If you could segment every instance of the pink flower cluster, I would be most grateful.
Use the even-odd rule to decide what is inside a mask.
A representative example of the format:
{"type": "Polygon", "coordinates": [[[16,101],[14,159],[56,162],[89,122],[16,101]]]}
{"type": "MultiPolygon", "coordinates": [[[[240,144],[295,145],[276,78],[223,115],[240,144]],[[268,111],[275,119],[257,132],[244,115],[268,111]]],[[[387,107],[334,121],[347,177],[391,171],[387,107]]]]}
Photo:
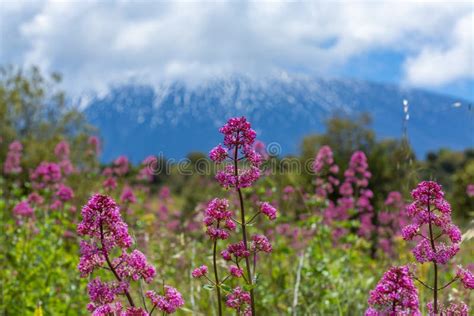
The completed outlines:
{"type": "Polygon", "coordinates": [[[28,201],[20,201],[13,209],[14,216],[15,215],[19,217],[30,217],[34,216],[34,210],[30,205],[28,201]]]}
{"type": "Polygon", "coordinates": [[[129,255],[127,252],[123,252],[121,256],[113,260],[113,264],[116,268],[117,274],[123,279],[131,279],[135,281],[142,279],[148,283],[152,282],[156,275],[156,271],[154,267],[148,263],[145,255],[141,251],[134,249],[129,255]]]}
{"type": "Polygon", "coordinates": [[[211,239],[227,239],[229,236],[229,232],[235,230],[236,226],[235,222],[231,219],[232,213],[229,209],[229,202],[225,199],[221,199],[215,198],[209,202],[207,209],[205,211],[205,215],[204,222],[207,228],[207,233],[211,239]]]}
{"type": "Polygon", "coordinates": [[[203,276],[207,275],[208,271],[208,267],[205,265],[203,265],[197,268],[192,271],[192,277],[195,278],[199,278],[203,276]]]}
{"type": "Polygon", "coordinates": [[[98,137],[96,136],[90,136],[88,139],[88,144],[90,147],[89,151],[88,149],[88,154],[98,156],[100,153],[100,141],[98,137]]]}
{"type": "Polygon", "coordinates": [[[468,197],[474,197],[474,184],[468,184],[466,188],[466,193],[468,197]]]}
{"type": "Polygon", "coordinates": [[[126,174],[129,170],[129,162],[127,157],[125,156],[120,156],[114,160],[114,167],[113,169],[114,173],[118,176],[122,176],[126,174]]]}
{"type": "Polygon", "coordinates": [[[66,202],[74,198],[74,191],[70,187],[60,183],[55,194],[58,199],[62,202],[66,202]]]}
{"type": "Polygon", "coordinates": [[[364,315],[368,316],[380,316],[384,315],[395,316],[401,315],[412,316],[421,315],[419,309],[418,292],[410,276],[409,268],[406,266],[402,266],[398,267],[392,267],[386,272],[376,286],[375,289],[370,292],[370,296],[368,300],[369,307],[364,315]]]}
{"type": "MultiPolygon", "coordinates": [[[[87,308],[95,315],[106,315],[110,314],[127,315],[150,315],[141,308],[135,306],[129,291],[130,282],[142,279],[147,283],[151,283],[156,275],[156,270],[147,260],[145,255],[136,249],[129,253],[128,249],[132,244],[132,239],[128,232],[127,224],[122,219],[117,205],[113,199],[107,196],[95,194],[82,209],[82,222],[77,226],[78,235],[90,237],[90,241],[83,240],[80,244],[81,256],[78,268],[82,277],[87,277],[97,269],[104,267],[110,270],[117,281],[106,283],[97,278],[89,283],[89,294],[91,302],[87,308]],[[121,302],[116,300],[116,295],[125,295],[131,305],[124,312],[121,302]],[[121,255],[111,259],[114,248],[120,248],[121,255]]],[[[171,314],[184,304],[181,294],[174,288],[165,285],[165,296],[160,296],[151,291],[147,293],[153,304],[153,308],[159,308],[163,313],[171,314]]]]}
{"type": "Polygon", "coordinates": [[[86,308],[94,315],[103,315],[114,314],[122,311],[122,305],[119,301],[115,302],[117,295],[122,293],[129,288],[127,282],[111,282],[107,283],[103,282],[98,278],[97,278],[90,281],[88,285],[88,291],[90,302],[86,308]]]}
{"type": "Polygon", "coordinates": [[[21,172],[22,171],[21,162],[22,152],[23,148],[22,144],[18,141],[13,141],[9,146],[9,150],[7,154],[6,159],[4,163],[3,168],[5,174],[17,174],[21,172]]]}
{"type": "MultiPolygon", "coordinates": [[[[340,197],[337,199],[337,203],[330,201],[328,206],[324,211],[324,219],[327,224],[332,224],[335,220],[340,221],[357,218],[361,221],[358,234],[369,239],[374,230],[374,226],[372,220],[374,214],[371,200],[373,197],[373,192],[367,188],[371,174],[368,169],[368,165],[367,158],[362,151],[355,151],[351,157],[348,168],[344,173],[345,178],[343,183],[339,187],[339,193],[340,197]],[[355,210],[356,214],[352,215],[348,213],[351,210],[355,210]]],[[[333,237],[336,239],[347,233],[346,229],[337,227],[333,229],[333,237]]],[[[332,186],[338,182],[332,181],[332,186]]]]}
{"type": "Polygon", "coordinates": [[[158,161],[156,157],[154,156],[148,156],[143,160],[141,164],[141,168],[137,176],[137,179],[143,181],[147,181],[149,182],[153,180],[154,169],[156,169],[158,161]]]}
{"type": "Polygon", "coordinates": [[[384,252],[388,254],[393,254],[393,247],[394,237],[401,234],[402,229],[408,222],[408,218],[405,210],[406,206],[400,193],[396,191],[391,191],[388,195],[385,201],[386,210],[378,211],[378,220],[379,224],[377,228],[378,237],[379,241],[379,245],[384,252]]]}
{"type": "Polygon", "coordinates": [[[266,202],[261,202],[260,205],[260,212],[268,217],[269,220],[275,220],[277,215],[277,211],[275,207],[273,207],[270,203],[266,202]]]}
{"type": "MultiPolygon", "coordinates": [[[[233,188],[239,196],[240,214],[241,222],[233,218],[233,214],[229,209],[229,200],[214,198],[208,205],[205,211],[204,223],[206,227],[206,231],[214,243],[213,259],[214,281],[206,277],[216,290],[218,305],[218,314],[222,316],[221,299],[221,286],[230,276],[234,278],[243,278],[248,285],[252,286],[253,278],[250,266],[249,256],[254,254],[254,271],[257,258],[257,252],[271,253],[272,247],[267,237],[263,235],[255,235],[249,240],[246,230],[249,224],[253,224],[259,214],[263,214],[270,220],[276,220],[277,210],[269,202],[257,202],[258,210],[247,222],[243,197],[241,189],[249,187],[260,178],[260,168],[264,158],[257,150],[262,151],[260,143],[255,143],[256,134],[245,117],[239,118],[232,118],[219,130],[224,136],[224,147],[220,144],[211,150],[209,154],[210,159],[218,164],[225,163],[224,168],[216,173],[216,180],[226,189],[233,188]],[[216,260],[217,240],[222,239],[229,239],[231,231],[236,230],[236,224],[241,225],[242,240],[229,245],[220,253],[224,260],[234,263],[228,267],[229,276],[219,280],[216,260]]],[[[227,297],[227,306],[236,309],[238,314],[250,315],[254,309],[253,290],[248,293],[237,287],[227,297]]],[[[207,266],[202,266],[192,271],[192,277],[199,278],[206,275],[208,271],[207,266]]]]}
{"type": "Polygon", "coordinates": [[[434,311],[434,305],[432,301],[426,304],[429,316],[468,316],[469,314],[469,310],[467,305],[463,302],[459,302],[453,301],[449,303],[450,304],[446,306],[442,304],[438,303],[438,311],[436,314],[434,311]]]}
{"type": "Polygon", "coordinates": [[[313,170],[317,176],[315,181],[316,187],[316,194],[318,197],[325,198],[330,194],[334,192],[334,188],[339,185],[339,179],[336,177],[339,171],[339,167],[335,164],[332,149],[326,145],[321,147],[316,156],[313,163],[313,170]]]}
{"type": "Polygon", "coordinates": [[[70,153],[70,149],[69,144],[67,141],[63,140],[57,144],[54,151],[57,158],[59,162],[58,163],[64,175],[68,175],[74,172],[74,167],[69,157],[70,153]]]}
{"type": "Polygon", "coordinates": [[[244,116],[240,118],[232,118],[219,130],[224,136],[224,144],[226,148],[219,145],[211,150],[209,154],[211,160],[219,164],[229,159],[232,163],[244,159],[248,162],[249,166],[245,168],[236,169],[234,164],[224,165],[224,169],[217,172],[216,178],[221,185],[226,188],[234,187],[237,188],[244,188],[249,187],[260,178],[260,167],[263,161],[262,156],[256,152],[253,146],[255,140],[256,134],[244,116]],[[234,153],[229,153],[232,149],[234,153]]]}
{"type": "Polygon", "coordinates": [[[249,292],[244,291],[241,287],[237,286],[232,291],[226,298],[226,305],[231,308],[236,310],[237,315],[241,315],[248,316],[252,315],[250,308],[251,298],[249,292]]]}
{"type": "Polygon", "coordinates": [[[472,272],[470,270],[462,268],[461,266],[458,266],[457,274],[456,275],[460,280],[463,285],[466,289],[474,289],[474,276],[472,272]]]}
{"type": "Polygon", "coordinates": [[[55,163],[51,162],[41,162],[39,166],[31,173],[30,178],[33,184],[33,187],[37,189],[43,189],[54,185],[60,182],[62,178],[61,169],[59,165],[55,163]]]}
{"type": "Polygon", "coordinates": [[[146,295],[151,301],[153,305],[153,308],[157,308],[163,312],[167,314],[171,314],[178,310],[178,309],[184,305],[184,301],[180,293],[174,288],[169,286],[164,286],[164,295],[158,295],[153,291],[147,291],[146,295]]]}
{"type": "Polygon", "coordinates": [[[421,263],[429,261],[442,264],[447,263],[459,250],[459,244],[461,240],[461,233],[458,227],[451,222],[451,208],[448,202],[444,198],[444,194],[440,185],[432,181],[423,181],[412,191],[411,195],[414,200],[407,208],[407,214],[413,218],[413,223],[403,228],[402,235],[405,240],[410,240],[420,236],[420,240],[413,250],[416,259],[421,263]],[[451,244],[437,240],[443,236],[447,237],[451,244]],[[440,231],[436,237],[433,232],[436,227],[440,231]]]}
{"type": "Polygon", "coordinates": [[[132,204],[136,202],[136,198],[134,194],[132,189],[128,186],[125,186],[123,189],[120,199],[121,203],[126,204],[132,204]]]}

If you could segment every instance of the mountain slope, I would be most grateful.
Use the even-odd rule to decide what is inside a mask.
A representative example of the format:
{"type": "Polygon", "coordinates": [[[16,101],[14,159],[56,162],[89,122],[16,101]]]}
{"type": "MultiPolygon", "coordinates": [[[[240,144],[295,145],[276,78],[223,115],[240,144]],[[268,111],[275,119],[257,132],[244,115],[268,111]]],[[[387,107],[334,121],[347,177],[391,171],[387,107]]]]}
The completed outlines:
{"type": "Polygon", "coordinates": [[[403,111],[402,100],[407,99],[410,105],[409,137],[418,155],[424,155],[427,151],[444,147],[459,149],[474,146],[474,123],[473,112],[468,110],[466,101],[462,101],[463,106],[457,108],[452,105],[460,100],[451,97],[413,89],[404,89],[397,86],[347,80],[329,80],[287,77],[258,80],[237,76],[213,80],[200,85],[189,86],[181,82],[175,82],[157,87],[138,85],[126,85],[114,88],[104,97],[93,99],[85,111],[90,122],[98,127],[105,142],[103,160],[108,161],[121,154],[126,154],[135,162],[150,154],[162,154],[166,157],[180,159],[191,151],[207,151],[222,139],[217,130],[228,117],[246,115],[264,142],[279,142],[283,154],[297,153],[303,135],[324,131],[324,120],[335,113],[354,114],[360,112],[368,112],[373,116],[374,127],[379,137],[400,137],[402,132],[403,111]]]}

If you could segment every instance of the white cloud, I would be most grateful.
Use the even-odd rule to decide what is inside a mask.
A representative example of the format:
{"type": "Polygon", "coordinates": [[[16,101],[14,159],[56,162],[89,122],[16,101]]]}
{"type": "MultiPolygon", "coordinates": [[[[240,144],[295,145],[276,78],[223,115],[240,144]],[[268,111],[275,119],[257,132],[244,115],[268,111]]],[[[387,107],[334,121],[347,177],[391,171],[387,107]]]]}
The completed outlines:
{"type": "Polygon", "coordinates": [[[1,44],[0,57],[2,61],[23,64],[37,64],[48,70],[57,70],[64,74],[66,87],[75,94],[88,90],[105,90],[110,83],[124,81],[131,77],[152,82],[178,78],[197,82],[204,78],[237,72],[262,75],[285,71],[295,71],[319,75],[332,75],[343,67],[351,67],[348,63],[352,57],[380,49],[398,52],[410,56],[405,65],[407,81],[426,86],[445,83],[468,76],[472,61],[465,57],[466,52],[472,56],[473,32],[466,17],[472,17],[473,8],[470,3],[386,2],[375,1],[302,3],[210,2],[93,2],[68,2],[50,1],[32,4],[28,2],[12,2],[2,2],[0,9],[1,44]],[[429,66],[439,60],[438,70],[434,76],[429,66]],[[457,63],[455,68],[449,64],[453,59],[457,63]]]}
{"type": "Polygon", "coordinates": [[[435,46],[428,46],[423,48],[419,54],[414,57],[408,59],[405,65],[406,76],[409,83],[416,85],[427,86],[437,86],[461,79],[474,79],[474,13],[471,13],[458,20],[454,26],[450,40],[445,47],[435,46]]]}

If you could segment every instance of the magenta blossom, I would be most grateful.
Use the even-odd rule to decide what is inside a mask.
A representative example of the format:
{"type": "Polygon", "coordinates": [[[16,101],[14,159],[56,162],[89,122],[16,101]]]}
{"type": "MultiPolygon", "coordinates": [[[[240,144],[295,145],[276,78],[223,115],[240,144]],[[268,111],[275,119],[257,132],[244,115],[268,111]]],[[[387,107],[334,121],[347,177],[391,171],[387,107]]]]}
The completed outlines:
{"type": "Polygon", "coordinates": [[[316,195],[323,198],[330,194],[334,192],[334,187],[340,184],[337,178],[337,174],[339,171],[339,167],[334,163],[333,152],[329,146],[326,145],[321,147],[317,154],[313,163],[313,170],[317,176],[315,181],[316,187],[316,195]]]}
{"type": "Polygon", "coordinates": [[[114,162],[114,167],[113,169],[114,173],[118,176],[122,176],[126,174],[128,172],[129,168],[129,162],[127,157],[125,156],[119,156],[114,162]]]}
{"type": "Polygon", "coordinates": [[[65,202],[69,201],[70,200],[74,197],[74,194],[73,189],[63,184],[60,184],[55,194],[60,201],[65,202]]]}
{"type": "Polygon", "coordinates": [[[58,164],[49,162],[41,162],[39,166],[31,173],[30,178],[33,183],[33,187],[40,189],[42,189],[55,184],[59,182],[62,178],[60,166],[58,164]]]}
{"type": "Polygon", "coordinates": [[[24,217],[31,217],[34,215],[34,211],[32,207],[29,205],[28,201],[21,201],[23,202],[19,202],[13,209],[13,213],[17,216],[24,217]]]}
{"type": "Polygon", "coordinates": [[[127,186],[123,189],[120,199],[122,203],[132,204],[136,202],[136,198],[131,188],[127,186]]]}
{"type": "Polygon", "coordinates": [[[154,267],[147,262],[145,255],[138,250],[133,250],[131,255],[124,251],[120,257],[115,259],[114,263],[117,268],[116,269],[117,274],[123,279],[131,278],[135,281],[142,279],[146,282],[150,283],[156,275],[156,271],[154,267]]]}
{"type": "Polygon", "coordinates": [[[60,141],[56,146],[54,150],[54,152],[56,156],[60,161],[69,159],[70,151],[69,143],[67,141],[63,140],[64,141],[60,141]]]}
{"type": "Polygon", "coordinates": [[[451,222],[451,208],[448,202],[444,198],[444,193],[441,189],[440,185],[432,181],[425,181],[420,183],[416,189],[412,191],[412,196],[414,200],[407,208],[407,214],[413,218],[413,224],[407,225],[402,231],[402,235],[405,240],[411,240],[416,237],[420,237],[419,243],[413,250],[416,260],[422,263],[430,261],[435,263],[446,264],[459,250],[459,243],[461,240],[461,234],[459,228],[451,222]],[[428,228],[429,237],[422,234],[424,226],[428,228]],[[439,229],[439,234],[435,241],[434,231],[435,227],[439,229]],[[451,244],[437,240],[444,236],[451,244]]]}
{"type": "Polygon", "coordinates": [[[9,150],[7,154],[3,168],[5,174],[17,174],[21,172],[22,171],[21,162],[22,152],[23,148],[22,144],[18,141],[13,141],[9,146],[9,150]]]}
{"type": "Polygon", "coordinates": [[[164,289],[165,292],[163,296],[162,295],[158,295],[153,291],[149,291],[145,294],[151,301],[153,305],[153,308],[157,308],[163,312],[167,314],[173,314],[176,310],[184,305],[184,301],[180,293],[174,288],[170,286],[165,286],[164,289]]]}
{"type": "Polygon", "coordinates": [[[458,266],[457,275],[456,273],[457,276],[461,281],[464,287],[468,289],[474,289],[474,277],[473,273],[469,270],[468,269],[464,269],[460,266],[458,266]]]}
{"type": "Polygon", "coordinates": [[[242,277],[244,273],[244,271],[240,268],[234,265],[232,265],[229,267],[229,271],[232,276],[238,278],[242,277]]]}
{"type": "Polygon", "coordinates": [[[78,225],[77,230],[78,234],[85,237],[86,235],[101,241],[107,250],[117,246],[124,249],[129,247],[132,243],[132,239],[128,232],[128,226],[122,219],[117,204],[109,196],[95,194],[82,209],[82,222],[78,225]]]}
{"type": "Polygon", "coordinates": [[[207,274],[208,272],[208,267],[205,265],[203,265],[193,270],[192,275],[193,278],[198,278],[203,276],[207,274]]]}
{"type": "Polygon", "coordinates": [[[237,287],[233,289],[233,290],[226,298],[226,305],[231,308],[235,309],[240,316],[240,313],[245,311],[248,313],[247,309],[249,306],[251,302],[251,298],[249,293],[243,290],[239,287],[237,287]]]}
{"type": "Polygon", "coordinates": [[[469,197],[474,197],[474,184],[469,184],[468,186],[467,184],[466,193],[468,196],[469,197]]]}
{"type": "Polygon", "coordinates": [[[401,315],[414,316],[421,315],[419,309],[418,292],[411,279],[409,270],[407,266],[402,266],[398,267],[393,267],[388,270],[376,286],[375,289],[370,292],[370,296],[368,300],[369,307],[365,315],[375,315],[380,316],[385,315],[394,316],[401,315]]]}
{"type": "Polygon", "coordinates": [[[98,137],[96,136],[90,136],[88,140],[88,143],[91,148],[90,147],[89,153],[92,155],[99,155],[100,151],[100,141],[98,137]]]}
{"type": "Polygon", "coordinates": [[[277,211],[270,203],[266,202],[262,202],[261,204],[260,202],[260,212],[265,215],[271,220],[277,219],[276,218],[277,211]]]}
{"type": "Polygon", "coordinates": [[[229,236],[229,232],[235,230],[236,226],[232,219],[232,213],[229,209],[229,202],[225,199],[219,199],[215,198],[209,203],[207,208],[205,214],[204,222],[207,228],[207,233],[211,239],[227,239],[229,236]]]}

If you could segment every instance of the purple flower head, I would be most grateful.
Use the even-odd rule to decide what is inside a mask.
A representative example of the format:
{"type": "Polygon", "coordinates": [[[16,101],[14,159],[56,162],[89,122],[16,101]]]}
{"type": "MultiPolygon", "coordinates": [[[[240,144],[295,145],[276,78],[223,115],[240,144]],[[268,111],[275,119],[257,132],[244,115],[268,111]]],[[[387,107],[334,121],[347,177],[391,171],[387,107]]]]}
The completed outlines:
{"type": "Polygon", "coordinates": [[[94,269],[103,266],[105,262],[105,258],[103,253],[95,244],[84,241],[80,241],[80,253],[81,257],[78,265],[78,269],[80,272],[81,277],[86,277],[94,271],[94,269]]]}
{"type": "Polygon", "coordinates": [[[217,163],[221,163],[228,157],[227,150],[224,148],[219,144],[219,145],[214,148],[210,151],[209,156],[211,160],[217,163]]]}
{"type": "Polygon", "coordinates": [[[272,252],[272,247],[267,237],[266,236],[257,234],[252,237],[251,249],[254,251],[262,251],[268,253],[272,252]]]}
{"type": "Polygon", "coordinates": [[[131,188],[127,186],[123,189],[120,199],[122,201],[120,202],[126,204],[124,203],[132,204],[136,202],[136,198],[131,188]]]}
{"type": "Polygon", "coordinates": [[[459,250],[459,243],[461,240],[461,233],[458,227],[451,222],[451,208],[448,202],[444,198],[444,193],[438,183],[431,181],[423,181],[411,192],[413,202],[407,206],[406,212],[413,220],[413,224],[407,225],[402,231],[402,235],[405,240],[411,240],[416,237],[420,237],[419,241],[413,250],[416,260],[422,263],[429,261],[442,264],[447,263],[459,250]],[[427,231],[430,235],[423,235],[422,231],[427,231]],[[439,241],[443,236],[446,241],[439,241]]]}
{"type": "Polygon", "coordinates": [[[28,197],[28,202],[35,205],[39,205],[43,203],[44,202],[44,198],[39,194],[36,192],[32,192],[28,197]]]}
{"type": "Polygon", "coordinates": [[[159,196],[161,199],[166,200],[170,198],[171,196],[171,192],[169,187],[168,186],[163,186],[160,190],[159,192],[159,196]]]}
{"type": "Polygon", "coordinates": [[[146,291],[146,295],[151,301],[153,305],[163,312],[167,314],[171,314],[175,312],[184,305],[184,301],[180,293],[174,288],[170,286],[165,286],[165,292],[163,296],[157,294],[153,291],[146,291]]]}
{"type": "Polygon", "coordinates": [[[127,157],[125,156],[119,156],[114,162],[114,167],[113,169],[114,173],[118,176],[122,176],[126,174],[128,172],[129,168],[129,162],[127,157]]]}
{"type": "Polygon", "coordinates": [[[243,276],[243,270],[240,268],[234,265],[231,265],[229,268],[229,273],[234,277],[239,278],[243,276]]]}
{"type": "Polygon", "coordinates": [[[250,124],[244,116],[239,118],[231,118],[220,130],[221,133],[224,134],[224,144],[230,149],[238,146],[253,145],[256,135],[255,131],[252,129],[250,124]]]}
{"type": "Polygon", "coordinates": [[[251,298],[249,292],[247,292],[242,289],[238,286],[237,287],[233,289],[231,293],[226,297],[226,305],[231,308],[235,309],[240,315],[240,312],[245,310],[247,306],[251,304],[251,298]]]}
{"type": "Polygon", "coordinates": [[[207,274],[208,272],[208,267],[205,265],[203,265],[193,270],[192,275],[193,278],[199,278],[207,274]]]}
{"type": "Polygon", "coordinates": [[[266,202],[262,202],[261,204],[260,202],[260,212],[265,215],[271,220],[277,219],[276,218],[277,211],[270,203],[266,202]]]}
{"type": "Polygon", "coordinates": [[[324,167],[333,165],[334,161],[332,149],[329,146],[325,145],[320,148],[320,149],[317,154],[313,163],[313,172],[318,173],[322,172],[324,167]]]}
{"type": "Polygon", "coordinates": [[[466,193],[468,196],[469,197],[474,197],[474,184],[468,184],[466,189],[466,193]]]}
{"type": "Polygon", "coordinates": [[[60,201],[65,202],[69,201],[70,200],[74,197],[74,191],[69,187],[61,183],[58,188],[55,194],[60,201]]]}
{"type": "Polygon", "coordinates": [[[94,315],[107,315],[116,313],[122,311],[122,306],[120,302],[114,302],[116,298],[116,295],[120,294],[128,288],[128,284],[124,282],[111,282],[107,283],[103,282],[98,278],[97,278],[90,281],[88,285],[88,290],[89,298],[91,302],[88,305],[88,310],[94,315]]]}
{"type": "Polygon", "coordinates": [[[260,169],[252,165],[250,168],[245,168],[239,169],[239,174],[237,177],[235,174],[235,169],[234,165],[227,165],[224,169],[217,172],[216,177],[217,181],[225,188],[235,187],[240,188],[246,188],[251,186],[255,182],[259,179],[260,175],[260,169]]]}
{"type": "Polygon", "coordinates": [[[9,150],[7,154],[3,168],[5,174],[17,174],[21,172],[22,171],[21,164],[21,160],[23,147],[22,144],[18,141],[13,141],[9,146],[9,150]]]}
{"type": "Polygon", "coordinates": [[[123,248],[128,248],[132,243],[132,239],[128,232],[128,226],[122,219],[117,205],[113,199],[105,195],[95,194],[82,209],[82,222],[78,224],[77,231],[80,236],[88,236],[102,242],[107,251],[108,250],[116,246],[123,248]]]}
{"type": "Polygon", "coordinates": [[[263,160],[267,160],[269,158],[269,154],[267,151],[266,146],[262,141],[256,140],[253,146],[253,148],[257,154],[258,153],[261,156],[263,160]]]}
{"type": "Polygon", "coordinates": [[[13,209],[13,213],[17,216],[22,217],[31,217],[34,215],[34,211],[32,207],[29,205],[28,201],[21,201],[23,202],[19,202],[13,209]]]}
{"type": "Polygon", "coordinates": [[[232,255],[236,257],[237,258],[244,258],[250,256],[250,252],[247,248],[246,250],[245,244],[241,240],[240,242],[228,245],[227,249],[221,252],[222,257],[226,260],[230,260],[232,255]]]}
{"type": "Polygon", "coordinates": [[[211,239],[227,239],[229,236],[229,232],[235,230],[236,226],[232,219],[232,212],[228,210],[229,206],[229,202],[225,199],[221,199],[215,198],[209,202],[208,206],[205,211],[204,223],[207,228],[207,233],[211,239]]]}
{"type": "Polygon", "coordinates": [[[115,178],[114,177],[110,177],[105,180],[104,179],[103,185],[105,189],[110,190],[114,190],[117,186],[117,182],[115,178]]]}
{"type": "Polygon", "coordinates": [[[40,189],[46,188],[48,186],[53,185],[59,182],[62,177],[61,173],[61,169],[59,165],[55,163],[45,162],[41,162],[39,166],[31,173],[30,178],[33,183],[33,187],[40,189]]]}
{"type": "Polygon", "coordinates": [[[366,315],[421,315],[419,309],[418,292],[411,279],[409,270],[407,266],[401,266],[399,267],[392,267],[386,272],[376,286],[375,289],[370,292],[370,296],[368,300],[369,308],[366,312],[366,315]]]}
{"type": "Polygon", "coordinates": [[[434,305],[432,300],[431,302],[430,302],[426,304],[429,316],[439,316],[437,315],[446,316],[468,316],[469,314],[469,310],[466,304],[462,302],[456,302],[454,301],[450,302],[448,306],[443,306],[445,305],[438,302],[438,312],[434,314],[434,305]]]}
{"type": "Polygon", "coordinates": [[[100,152],[100,141],[98,137],[96,136],[90,136],[88,140],[88,143],[91,148],[90,153],[97,156],[100,152]]]}
{"type": "Polygon", "coordinates": [[[209,155],[211,159],[217,163],[222,163],[228,158],[232,163],[227,165],[221,170],[216,173],[216,178],[221,185],[225,188],[235,187],[236,188],[245,188],[249,187],[260,178],[260,167],[263,161],[263,157],[253,147],[256,135],[255,131],[251,129],[250,124],[244,116],[240,118],[231,118],[219,131],[224,134],[224,144],[226,148],[220,145],[212,149],[209,155]],[[236,163],[244,159],[248,164],[244,166],[236,168],[236,163]]]}
{"type": "Polygon", "coordinates": [[[138,250],[134,250],[129,255],[125,250],[120,257],[114,260],[114,265],[117,266],[116,271],[119,276],[123,279],[132,279],[135,281],[142,279],[146,281],[144,282],[150,283],[156,275],[156,271],[154,267],[148,263],[146,257],[143,253],[138,250]]]}
{"type": "Polygon", "coordinates": [[[66,160],[68,160],[69,159],[70,151],[69,143],[67,141],[63,140],[64,141],[60,141],[56,146],[54,150],[54,152],[59,161],[66,160]]]}
{"type": "Polygon", "coordinates": [[[474,289],[474,276],[472,272],[470,270],[462,268],[462,266],[458,266],[457,275],[456,273],[457,276],[461,281],[465,288],[470,289],[474,289]]]}

